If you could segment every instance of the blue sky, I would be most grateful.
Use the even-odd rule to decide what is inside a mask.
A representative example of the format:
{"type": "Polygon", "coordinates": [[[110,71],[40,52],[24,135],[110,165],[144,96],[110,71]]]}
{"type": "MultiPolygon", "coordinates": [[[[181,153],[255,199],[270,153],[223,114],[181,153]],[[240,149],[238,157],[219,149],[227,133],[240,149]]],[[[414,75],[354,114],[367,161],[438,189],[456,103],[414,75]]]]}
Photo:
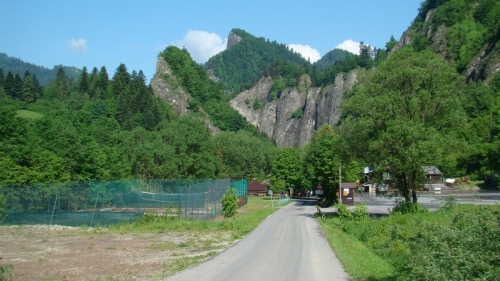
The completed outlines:
{"type": "Polygon", "coordinates": [[[356,50],[356,43],[362,42],[378,48],[383,47],[392,35],[398,40],[416,16],[422,0],[386,0],[382,1],[364,0],[312,0],[308,1],[288,0],[263,0],[243,1],[215,0],[207,1],[199,0],[165,1],[95,0],[80,1],[64,0],[3,0],[0,12],[0,52],[39,65],[51,68],[58,64],[82,68],[86,66],[89,71],[94,67],[105,66],[111,78],[120,63],[125,63],[129,72],[142,70],[148,81],[153,77],[158,53],[169,45],[185,46],[195,61],[203,63],[211,56],[225,49],[228,34],[232,28],[240,28],[255,36],[290,45],[295,50],[314,61],[336,47],[356,50]]]}

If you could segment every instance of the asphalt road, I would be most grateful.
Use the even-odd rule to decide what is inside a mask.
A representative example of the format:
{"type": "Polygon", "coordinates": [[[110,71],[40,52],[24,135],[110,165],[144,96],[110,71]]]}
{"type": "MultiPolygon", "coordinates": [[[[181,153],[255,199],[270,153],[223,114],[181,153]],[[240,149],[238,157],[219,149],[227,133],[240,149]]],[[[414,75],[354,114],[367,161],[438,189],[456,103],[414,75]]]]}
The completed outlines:
{"type": "Polygon", "coordinates": [[[265,220],[251,233],[237,244],[214,257],[200,264],[168,278],[169,281],[214,280],[236,280],[240,281],[253,280],[263,281],[270,280],[299,280],[303,281],[312,280],[351,280],[331,249],[314,215],[316,211],[314,204],[318,201],[305,199],[298,199],[288,205],[283,207],[265,220]]]}
{"type": "MultiPolygon", "coordinates": [[[[466,192],[453,191],[447,190],[449,191],[437,192],[418,192],[418,202],[421,206],[426,207],[431,211],[437,210],[444,205],[446,201],[450,196],[454,196],[457,204],[478,204],[483,205],[496,204],[500,204],[500,193],[496,191],[466,192]]],[[[355,204],[366,203],[368,213],[375,215],[385,215],[389,214],[393,207],[397,205],[396,198],[393,198],[381,196],[365,192],[361,194],[356,193],[354,200],[355,204]]],[[[336,208],[334,207],[320,209],[325,213],[336,212],[336,208]]],[[[400,196],[397,200],[404,200],[400,196]]],[[[349,207],[350,210],[354,209],[354,206],[349,207]]]]}

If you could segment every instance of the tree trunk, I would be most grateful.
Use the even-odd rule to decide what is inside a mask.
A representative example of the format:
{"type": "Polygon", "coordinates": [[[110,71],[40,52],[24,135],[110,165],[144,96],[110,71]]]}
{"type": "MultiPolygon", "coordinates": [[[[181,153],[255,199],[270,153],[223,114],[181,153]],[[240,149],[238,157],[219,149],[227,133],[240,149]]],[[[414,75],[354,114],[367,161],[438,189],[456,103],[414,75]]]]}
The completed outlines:
{"type": "Polygon", "coordinates": [[[408,190],[405,190],[403,193],[404,199],[405,197],[405,202],[411,202],[410,199],[410,194],[408,190]]]}
{"type": "Polygon", "coordinates": [[[412,189],[412,194],[413,204],[417,204],[417,194],[415,189],[412,189]]]}

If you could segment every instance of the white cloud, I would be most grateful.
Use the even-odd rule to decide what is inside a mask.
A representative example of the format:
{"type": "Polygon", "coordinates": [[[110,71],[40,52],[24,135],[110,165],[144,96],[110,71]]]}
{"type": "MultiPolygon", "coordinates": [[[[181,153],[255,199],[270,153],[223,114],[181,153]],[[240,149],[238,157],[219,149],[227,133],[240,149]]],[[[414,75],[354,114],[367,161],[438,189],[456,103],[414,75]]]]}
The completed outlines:
{"type": "Polygon", "coordinates": [[[306,59],[308,59],[313,63],[319,60],[321,57],[320,53],[315,49],[313,48],[308,45],[292,44],[288,44],[289,47],[306,59]]]}
{"type": "Polygon", "coordinates": [[[359,54],[359,42],[356,42],[350,39],[346,40],[334,48],[345,50],[357,55],[359,54]]]}
{"type": "Polygon", "coordinates": [[[86,53],[88,48],[87,47],[87,42],[85,39],[79,38],[80,39],[71,38],[71,39],[67,41],[67,45],[72,51],[77,52],[86,53]]]}
{"type": "Polygon", "coordinates": [[[210,33],[205,31],[195,30],[188,30],[188,31],[182,40],[179,40],[169,45],[174,45],[180,48],[186,48],[194,60],[199,63],[205,63],[209,58],[226,49],[227,41],[227,37],[223,40],[220,36],[215,33],[210,33]]]}

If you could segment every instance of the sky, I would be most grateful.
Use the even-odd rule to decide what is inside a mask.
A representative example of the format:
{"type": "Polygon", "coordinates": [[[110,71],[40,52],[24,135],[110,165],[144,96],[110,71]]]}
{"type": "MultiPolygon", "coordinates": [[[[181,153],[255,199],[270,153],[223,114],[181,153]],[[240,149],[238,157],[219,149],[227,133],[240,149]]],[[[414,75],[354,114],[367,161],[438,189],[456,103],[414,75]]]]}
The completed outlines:
{"type": "Polygon", "coordinates": [[[313,62],[334,48],[340,48],[356,53],[360,42],[382,49],[392,36],[398,40],[415,18],[422,0],[343,0],[255,0],[249,1],[237,0],[181,0],[143,1],[120,0],[88,0],[84,1],[64,0],[0,0],[2,4],[0,11],[0,52],[27,62],[50,68],[59,64],[81,68],[86,66],[89,72],[95,67],[105,66],[109,76],[113,76],[118,66],[123,62],[129,72],[142,70],[148,81],[153,78],[158,54],[170,45],[186,48],[197,63],[204,63],[212,56],[225,49],[229,32],[234,28],[242,29],[255,36],[286,44],[313,62]]]}

